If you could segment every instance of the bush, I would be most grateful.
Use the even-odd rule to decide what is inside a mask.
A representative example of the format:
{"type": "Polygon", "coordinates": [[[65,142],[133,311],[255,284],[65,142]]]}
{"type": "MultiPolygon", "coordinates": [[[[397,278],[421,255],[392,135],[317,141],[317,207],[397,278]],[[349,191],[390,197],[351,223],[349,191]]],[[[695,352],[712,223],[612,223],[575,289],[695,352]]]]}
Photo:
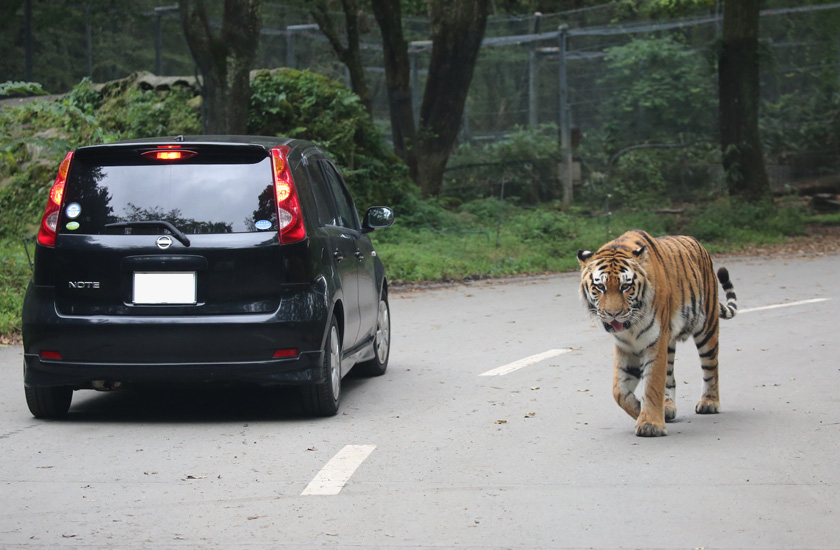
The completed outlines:
{"type": "Polygon", "coordinates": [[[782,207],[770,200],[758,202],[748,202],[734,199],[724,198],[694,210],[690,215],[691,221],[682,228],[682,232],[703,241],[712,241],[720,243],[735,243],[742,242],[765,243],[775,241],[782,237],[802,234],[805,226],[806,214],[802,208],[792,205],[782,207]]]}
{"type": "Polygon", "coordinates": [[[419,191],[409,179],[405,165],[388,148],[356,95],[341,84],[318,74],[291,69],[259,71],[251,82],[252,93],[248,121],[248,133],[263,135],[279,135],[310,140],[321,146],[334,159],[344,175],[360,209],[373,205],[387,205],[395,207],[399,215],[410,213],[418,205],[419,191]]]}
{"type": "Polygon", "coordinates": [[[519,128],[516,132],[502,140],[483,145],[462,145],[450,159],[441,195],[461,201],[482,197],[499,197],[501,181],[505,181],[505,201],[516,200],[524,205],[552,201],[562,196],[557,170],[560,155],[556,125],[548,124],[533,130],[519,128]]]}

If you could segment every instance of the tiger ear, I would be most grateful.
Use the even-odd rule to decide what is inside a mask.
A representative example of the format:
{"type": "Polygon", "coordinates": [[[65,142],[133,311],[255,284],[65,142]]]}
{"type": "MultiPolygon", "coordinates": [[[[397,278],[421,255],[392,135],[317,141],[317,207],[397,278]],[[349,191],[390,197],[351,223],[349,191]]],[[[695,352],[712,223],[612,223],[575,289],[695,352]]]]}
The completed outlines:
{"type": "Polygon", "coordinates": [[[577,257],[582,268],[586,263],[594,254],[592,251],[586,250],[578,250],[577,257]]]}
{"type": "Polygon", "coordinates": [[[645,256],[646,258],[647,247],[645,246],[641,246],[641,247],[633,251],[633,255],[638,258],[643,260],[645,256]]]}

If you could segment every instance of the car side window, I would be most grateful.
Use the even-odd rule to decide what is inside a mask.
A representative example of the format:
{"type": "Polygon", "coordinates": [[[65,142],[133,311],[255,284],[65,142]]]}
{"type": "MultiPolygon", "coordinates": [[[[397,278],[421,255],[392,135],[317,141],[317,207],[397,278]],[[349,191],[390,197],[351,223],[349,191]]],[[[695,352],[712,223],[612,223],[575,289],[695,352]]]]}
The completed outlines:
{"type": "Polygon", "coordinates": [[[356,230],[359,230],[358,218],[355,209],[341,178],[336,169],[330,162],[322,161],[319,163],[324,173],[325,180],[332,193],[335,202],[337,217],[334,221],[334,225],[356,230]]]}
{"type": "Polygon", "coordinates": [[[312,184],[311,187],[317,205],[319,222],[323,226],[333,226],[338,224],[339,213],[338,213],[331,195],[332,195],[323,170],[320,166],[322,162],[316,162],[314,167],[310,172],[312,184]]]}

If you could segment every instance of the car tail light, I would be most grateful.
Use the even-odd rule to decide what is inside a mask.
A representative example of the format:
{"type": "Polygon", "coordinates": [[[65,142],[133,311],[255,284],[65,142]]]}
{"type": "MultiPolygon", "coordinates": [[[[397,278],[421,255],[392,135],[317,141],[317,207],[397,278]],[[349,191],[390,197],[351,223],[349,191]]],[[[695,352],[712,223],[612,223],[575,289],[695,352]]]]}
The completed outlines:
{"type": "Polygon", "coordinates": [[[288,349],[279,349],[274,352],[273,358],[281,358],[296,357],[298,354],[298,348],[290,348],[288,349]]]}
{"type": "Polygon", "coordinates": [[[271,155],[274,178],[274,185],[277,210],[278,231],[281,245],[300,241],[307,237],[299,200],[288,164],[287,157],[289,150],[288,146],[279,146],[271,149],[271,155]]]}
{"type": "Polygon", "coordinates": [[[46,360],[61,360],[62,358],[61,354],[56,351],[45,350],[40,352],[40,358],[46,360]]]}
{"type": "Polygon", "coordinates": [[[51,247],[55,246],[56,235],[65,188],[67,176],[74,152],[70,151],[65,157],[59,166],[57,175],[50,191],[47,203],[40,227],[37,239],[38,243],[44,246],[51,247]]]}
{"type": "Polygon", "coordinates": [[[197,155],[196,151],[180,149],[180,146],[167,145],[157,146],[157,149],[143,152],[140,154],[144,157],[151,160],[166,161],[172,161],[185,160],[193,157],[197,155]]]}

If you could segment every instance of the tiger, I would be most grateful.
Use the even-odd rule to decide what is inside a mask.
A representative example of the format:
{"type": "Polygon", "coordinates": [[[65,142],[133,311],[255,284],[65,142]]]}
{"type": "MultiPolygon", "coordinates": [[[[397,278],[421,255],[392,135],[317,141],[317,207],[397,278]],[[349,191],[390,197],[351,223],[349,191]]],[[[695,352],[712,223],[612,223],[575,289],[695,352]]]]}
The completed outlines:
{"type": "Polygon", "coordinates": [[[613,396],[620,407],[636,420],[635,435],[643,437],[667,436],[666,422],[676,418],[674,366],[676,342],[692,337],[699,353],[703,376],[702,395],[695,408],[697,414],[715,414],[720,412],[718,369],[718,353],[719,319],[731,319],[737,314],[737,298],[727,268],[718,269],[716,282],[712,260],[706,249],[693,237],[680,235],[654,238],[643,230],[631,230],[607,243],[595,252],[580,249],[577,255],[581,268],[580,295],[589,312],[615,340],[613,376],[613,396]],[[717,280],[724,288],[726,303],[719,303],[717,280]],[[645,389],[641,402],[634,392],[643,379],[645,389]]]}

